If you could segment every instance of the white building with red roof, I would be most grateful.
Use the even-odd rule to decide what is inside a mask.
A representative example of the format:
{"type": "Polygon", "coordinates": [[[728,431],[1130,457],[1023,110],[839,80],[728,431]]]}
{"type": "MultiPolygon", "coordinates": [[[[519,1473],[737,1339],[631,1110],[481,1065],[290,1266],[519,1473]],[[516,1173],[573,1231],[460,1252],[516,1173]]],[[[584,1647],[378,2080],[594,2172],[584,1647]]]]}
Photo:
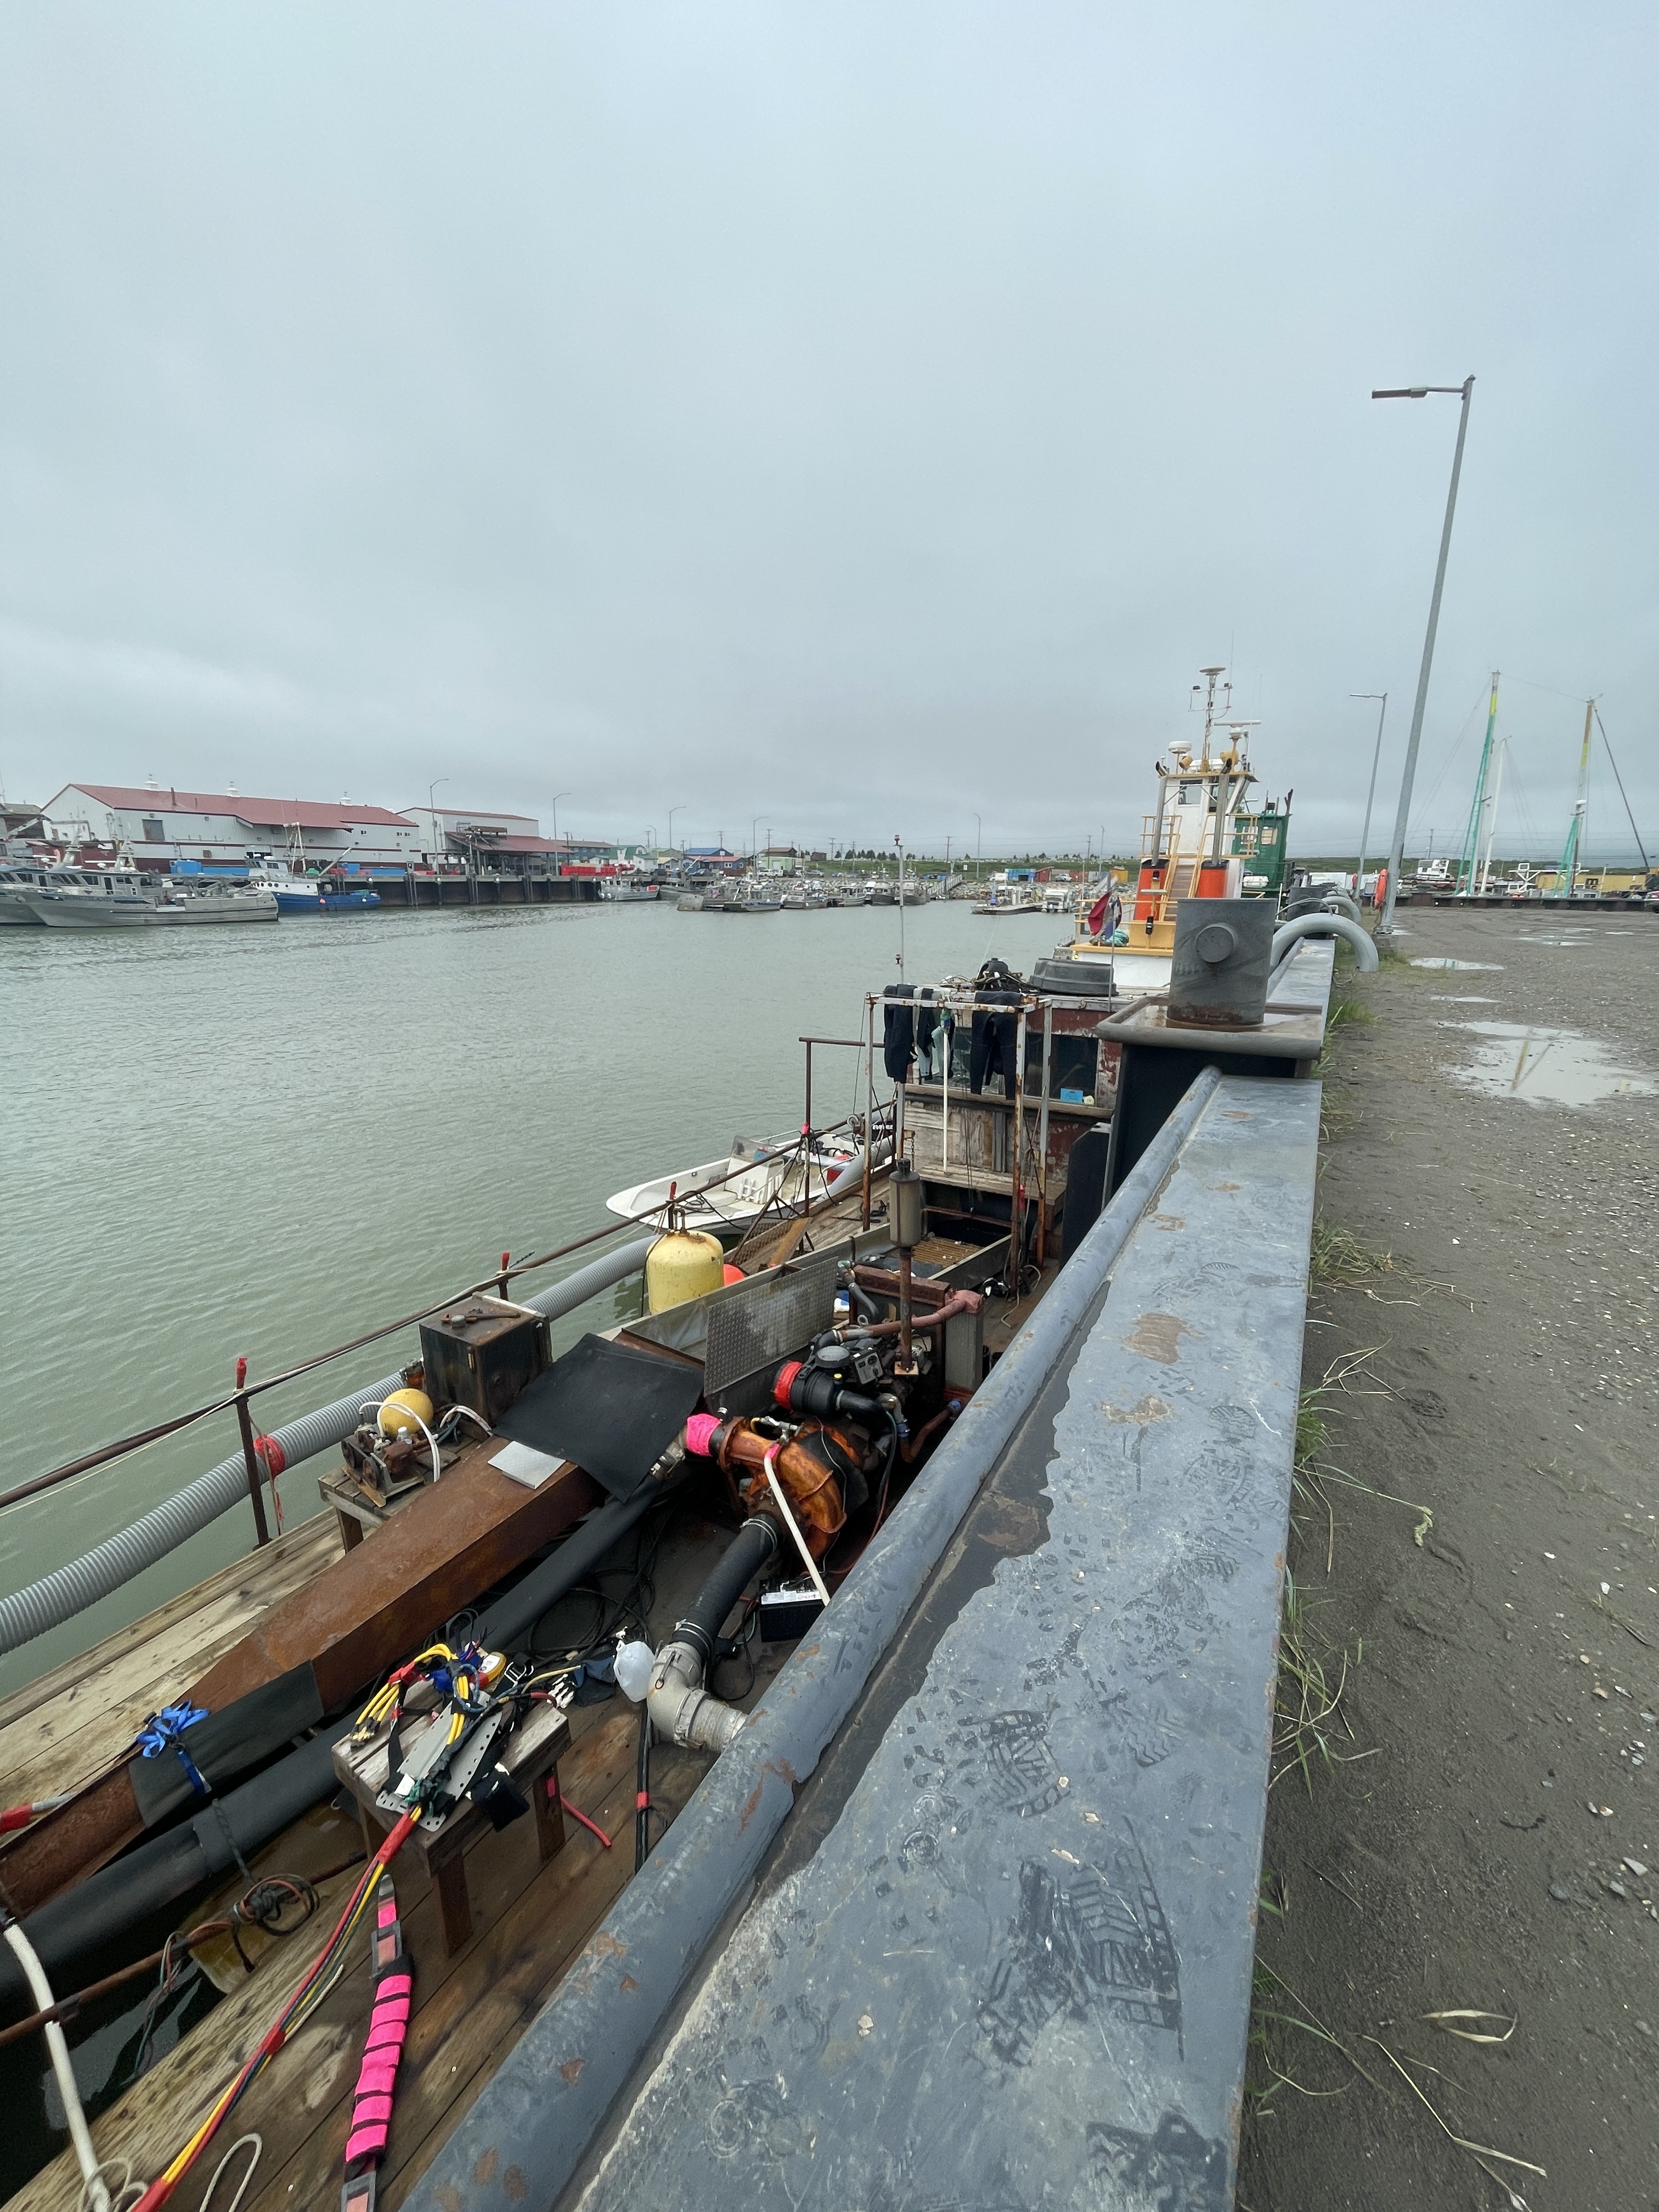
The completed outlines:
{"type": "Polygon", "coordinates": [[[367,868],[420,866],[422,848],[422,830],[405,815],[345,799],[335,804],[288,799],[258,798],[234,792],[204,793],[150,784],[138,788],[89,784],[65,786],[41,811],[57,829],[125,845],[140,867],[165,870],[175,861],[193,861],[205,867],[236,867],[260,859],[289,859],[313,868],[341,865],[367,868]]]}

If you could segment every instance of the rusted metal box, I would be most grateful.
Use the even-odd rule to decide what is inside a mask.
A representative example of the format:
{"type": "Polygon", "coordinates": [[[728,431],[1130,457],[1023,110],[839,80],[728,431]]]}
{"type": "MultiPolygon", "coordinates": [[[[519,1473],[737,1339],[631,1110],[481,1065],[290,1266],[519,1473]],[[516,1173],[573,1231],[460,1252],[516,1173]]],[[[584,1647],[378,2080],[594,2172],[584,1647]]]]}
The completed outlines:
{"type": "Polygon", "coordinates": [[[550,1325],[546,1318],[526,1308],[485,1295],[464,1300],[421,1325],[420,1338],[426,1390],[439,1408],[456,1404],[470,1406],[492,1427],[526,1387],[550,1364],[550,1325]]]}

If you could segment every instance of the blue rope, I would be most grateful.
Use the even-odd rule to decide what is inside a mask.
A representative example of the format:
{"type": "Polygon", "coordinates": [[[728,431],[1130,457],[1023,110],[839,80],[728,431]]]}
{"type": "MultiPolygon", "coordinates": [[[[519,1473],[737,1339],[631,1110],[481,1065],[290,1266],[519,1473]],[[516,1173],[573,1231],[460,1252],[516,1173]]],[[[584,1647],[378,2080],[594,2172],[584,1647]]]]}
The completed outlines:
{"type": "Polygon", "coordinates": [[[183,1732],[208,1717],[207,1708],[195,1707],[186,1699],[151,1715],[138,1732],[135,1741],[143,1758],[149,1759],[159,1757],[170,1748],[176,1749],[182,1767],[198,1794],[207,1799],[212,1792],[182,1742],[183,1732]]]}

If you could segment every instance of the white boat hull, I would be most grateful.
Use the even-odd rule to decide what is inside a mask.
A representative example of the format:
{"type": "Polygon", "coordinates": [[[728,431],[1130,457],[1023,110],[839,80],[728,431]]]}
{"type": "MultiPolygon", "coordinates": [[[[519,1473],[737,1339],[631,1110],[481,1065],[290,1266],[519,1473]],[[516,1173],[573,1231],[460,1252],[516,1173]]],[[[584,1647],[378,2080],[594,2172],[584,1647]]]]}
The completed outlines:
{"type": "MultiPolygon", "coordinates": [[[[863,1176],[864,1151],[817,1150],[809,1172],[803,1168],[795,1140],[782,1138],[773,1144],[742,1150],[672,1176],[665,1175],[617,1192],[606,1200],[607,1209],[620,1217],[666,1226],[672,1187],[674,1207],[686,1228],[714,1231],[745,1230],[769,1208],[799,1206],[804,1194],[812,1202],[845,1192],[863,1176]]],[[[885,1159],[887,1147],[878,1147],[877,1164],[885,1159]]]]}

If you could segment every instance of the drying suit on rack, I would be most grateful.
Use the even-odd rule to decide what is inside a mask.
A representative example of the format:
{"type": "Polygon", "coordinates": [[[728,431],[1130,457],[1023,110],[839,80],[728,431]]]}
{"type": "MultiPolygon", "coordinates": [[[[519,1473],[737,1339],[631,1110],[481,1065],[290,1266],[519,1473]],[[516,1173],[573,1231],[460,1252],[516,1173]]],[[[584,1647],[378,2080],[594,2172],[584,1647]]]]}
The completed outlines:
{"type": "Polygon", "coordinates": [[[896,1083],[906,1080],[913,1058],[927,1063],[929,1060],[939,1016],[931,1003],[934,994],[930,987],[888,986],[884,992],[884,1064],[889,1078],[896,1083]]]}
{"type": "MultiPolygon", "coordinates": [[[[973,1094],[981,1094],[988,1077],[994,1073],[1000,1074],[1004,1095],[1012,1097],[1015,1087],[1018,1019],[1014,1012],[1004,1013],[976,1007],[972,1015],[969,1082],[973,1094]]],[[[1009,1006],[1018,1009],[1023,995],[1019,991],[979,988],[976,996],[991,1006],[1009,1006]]]]}

